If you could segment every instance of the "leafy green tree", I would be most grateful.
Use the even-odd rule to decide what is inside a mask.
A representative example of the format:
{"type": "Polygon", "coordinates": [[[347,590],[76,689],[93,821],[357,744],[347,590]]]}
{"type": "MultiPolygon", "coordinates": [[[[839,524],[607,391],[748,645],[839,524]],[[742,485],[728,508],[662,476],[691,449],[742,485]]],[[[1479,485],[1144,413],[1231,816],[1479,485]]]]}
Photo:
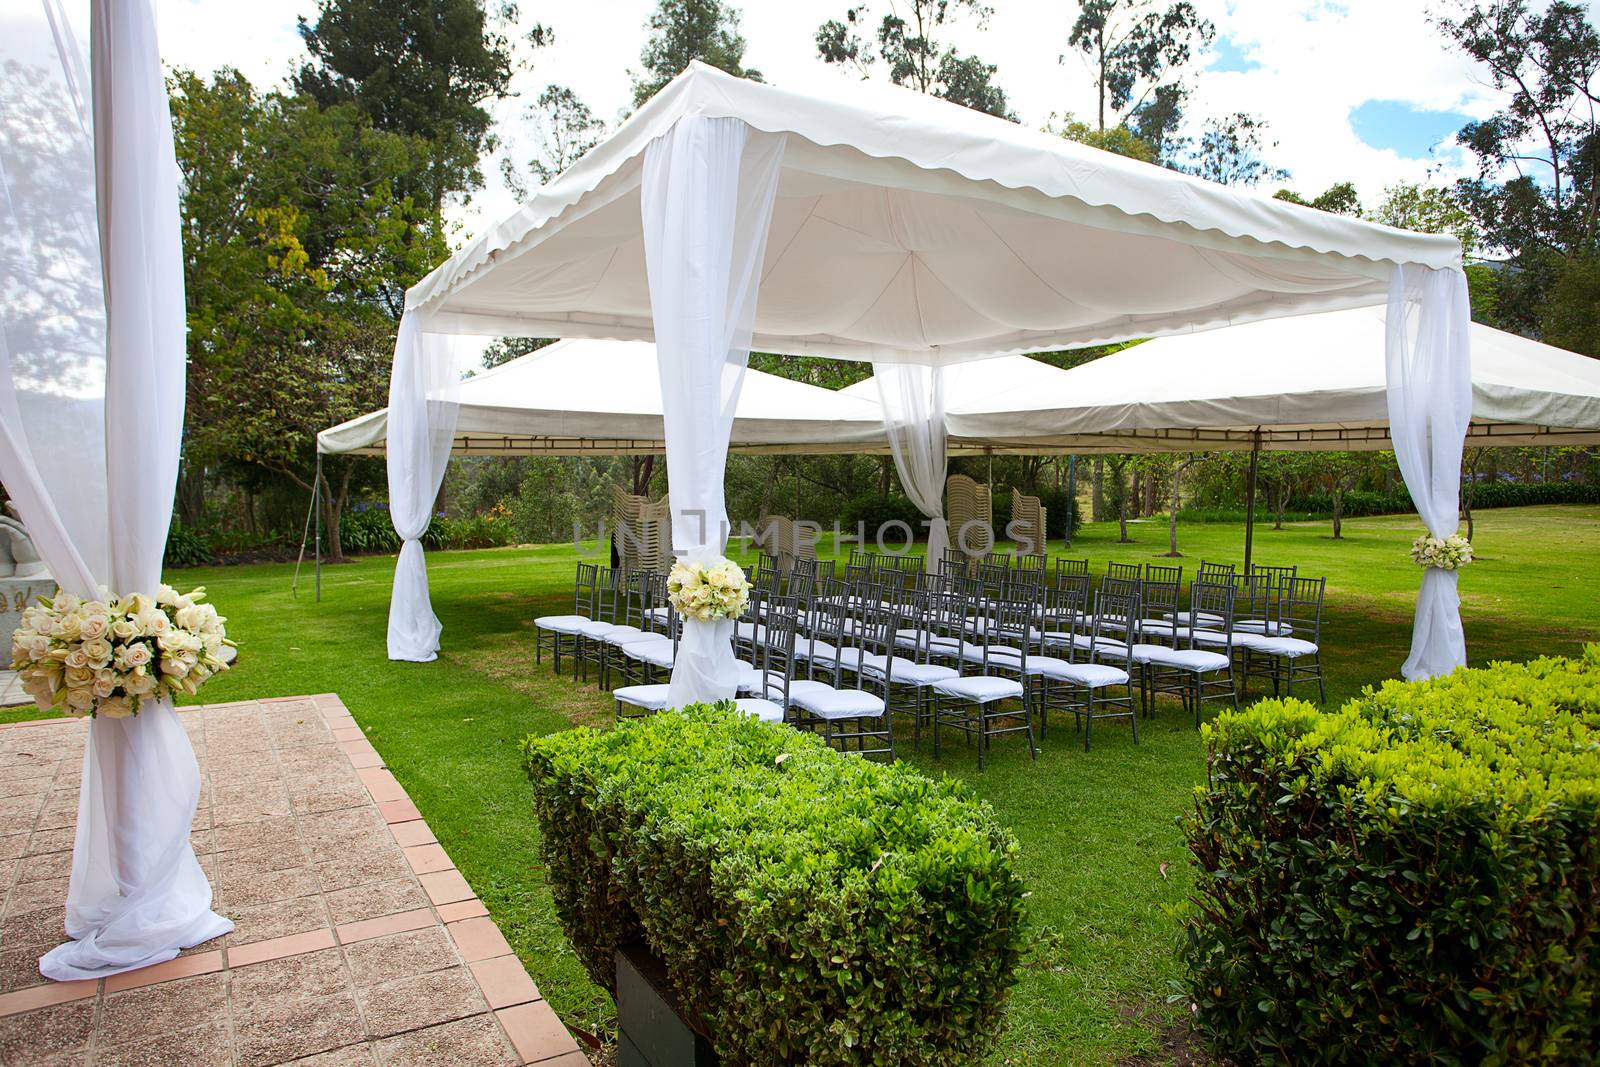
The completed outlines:
{"type": "Polygon", "coordinates": [[[482,363],[485,368],[494,368],[543,348],[553,343],[557,338],[507,337],[497,339],[486,348],[482,356],[482,363]]]}
{"type": "Polygon", "coordinates": [[[648,23],[649,35],[640,55],[642,71],[632,75],[634,107],[640,106],[686,68],[691,61],[698,60],[735,76],[762,81],[760,71],[742,65],[747,42],[740,32],[740,12],[722,0],[660,0],[648,23]]]}
{"type": "Polygon", "coordinates": [[[1262,156],[1265,151],[1276,147],[1276,142],[1266,141],[1267,122],[1242,111],[1218,118],[1210,118],[1205,122],[1200,138],[1186,161],[1177,164],[1175,168],[1224,185],[1253,187],[1266,182],[1282,180],[1290,176],[1287,170],[1267,162],[1262,156]]]}
{"type": "Polygon", "coordinates": [[[825,62],[856,67],[864,76],[879,58],[886,64],[891,82],[1016,122],[1003,89],[994,81],[998,69],[975,56],[961,54],[953,45],[939,39],[938,34],[962,16],[971,17],[981,29],[993,11],[979,0],[905,0],[906,16],[893,6],[878,22],[870,43],[861,33],[869,27],[871,16],[866,4],[848,9],[843,19],[828,20],[817,29],[815,40],[819,55],[825,62]]]}
{"type": "Polygon", "coordinates": [[[1283,188],[1274,194],[1274,198],[1331,213],[1361,217],[1362,210],[1357,191],[1352,182],[1344,181],[1331,186],[1321,194],[1309,200],[1287,188],[1283,188]]]}
{"type": "MultiPolygon", "coordinates": [[[[430,159],[400,190],[439,212],[446,197],[480,188],[479,155],[493,147],[491,117],[485,105],[506,97],[516,62],[512,43],[501,28],[517,19],[516,6],[507,2],[491,15],[480,0],[319,0],[315,21],[299,19],[299,30],[311,58],[295,73],[295,87],[324,106],[353,102],[378,129],[423,139],[433,147],[430,159]]],[[[535,27],[527,38],[536,48],[552,39],[543,27],[535,27]]]]}
{"type": "Polygon", "coordinates": [[[523,168],[509,155],[501,161],[501,174],[508,188],[518,199],[525,199],[534,187],[547,183],[566,170],[604,137],[606,126],[570,87],[550,84],[543,91],[526,113],[536,132],[537,142],[534,153],[523,168]]]}
{"type": "MultiPolygon", "coordinates": [[[[1107,130],[1109,109],[1113,127],[1130,123],[1144,108],[1160,105],[1163,123],[1175,129],[1184,97],[1180,72],[1214,39],[1215,27],[1186,0],[1163,6],[1159,0],[1081,0],[1069,36],[1069,47],[1084,58],[1094,79],[1097,93],[1096,130],[1107,130]]],[[[1145,140],[1160,144],[1146,135],[1145,140]]]]}
{"type": "MultiPolygon", "coordinates": [[[[1466,124],[1457,135],[1457,142],[1477,158],[1479,173],[1456,184],[1456,196],[1478,224],[1486,249],[1506,256],[1505,268],[1495,277],[1496,315],[1507,328],[1537,335],[1550,322],[1564,332],[1599,295],[1592,286],[1600,214],[1600,134],[1596,77],[1600,69],[1600,39],[1585,7],[1567,0],[1538,4],[1522,0],[1457,0],[1450,13],[1436,22],[1447,38],[1486,70],[1488,84],[1502,95],[1502,107],[1488,118],[1466,124]],[[1563,306],[1551,313],[1546,306],[1554,298],[1563,306]]],[[[1582,329],[1562,336],[1586,351],[1595,351],[1592,335],[1585,342],[1582,329]]]]}
{"type": "Polygon", "coordinates": [[[1106,130],[1098,129],[1068,113],[1059,119],[1052,115],[1044,130],[1067,139],[1148,163],[1157,163],[1157,149],[1151,144],[1141,139],[1135,132],[1125,125],[1118,125],[1106,130]]]}
{"type": "MultiPolygon", "coordinates": [[[[1417,232],[1450,234],[1460,241],[1464,255],[1470,258],[1483,244],[1482,234],[1476,219],[1462,203],[1454,189],[1403,183],[1386,188],[1384,200],[1367,216],[1373,221],[1417,232]]],[[[1473,320],[1492,326],[1499,325],[1498,304],[1498,271],[1490,265],[1468,261],[1466,269],[1473,320]]]]}

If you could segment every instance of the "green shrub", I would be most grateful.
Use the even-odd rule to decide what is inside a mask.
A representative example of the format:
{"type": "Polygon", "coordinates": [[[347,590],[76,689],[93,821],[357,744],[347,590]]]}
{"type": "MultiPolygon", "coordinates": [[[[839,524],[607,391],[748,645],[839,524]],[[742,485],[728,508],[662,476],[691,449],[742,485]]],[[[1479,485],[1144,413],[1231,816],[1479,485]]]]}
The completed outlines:
{"type": "Polygon", "coordinates": [[[811,735],[750,719],[728,707],[697,706],[621,724],[611,733],[577,730],[525,741],[525,762],[543,835],[544,863],[567,935],[595,982],[614,990],[614,948],[643,941],[662,959],[685,1007],[729,1064],[967,1064],[992,1044],[1006,990],[1016,981],[1024,910],[1014,839],[964,786],[835,752],[811,735]]]}
{"type": "Polygon", "coordinates": [[[210,563],[212,556],[212,550],[205,537],[198,532],[179,525],[174,521],[170,527],[164,554],[164,565],[168,567],[187,567],[200,566],[210,563]]]}
{"type": "Polygon", "coordinates": [[[1272,700],[1220,717],[1207,731],[1208,779],[1183,827],[1197,866],[1197,889],[1183,918],[1184,993],[1196,1005],[1196,1022],[1222,1053],[1243,1062],[1342,1063],[1592,1063],[1600,1041],[1600,966],[1593,966],[1600,912],[1600,646],[1589,646],[1581,659],[1494,665],[1423,683],[1389,682],[1327,715],[1300,701],[1272,700]]]}
{"type": "MultiPolygon", "coordinates": [[[[1046,536],[1051,540],[1067,539],[1077,527],[1077,510],[1076,501],[1070,501],[1064,490],[1042,489],[1037,493],[1046,512],[1046,536]]],[[[1012,491],[996,491],[991,498],[992,522],[996,540],[1001,541],[1009,540],[1006,531],[1012,517],[1012,491]]]]}
{"type": "MultiPolygon", "coordinates": [[[[914,539],[925,542],[928,529],[923,525],[925,518],[917,507],[905,496],[896,494],[883,499],[873,493],[856,497],[846,502],[840,514],[840,524],[846,534],[854,535],[858,525],[864,524],[867,547],[873,548],[880,529],[893,521],[903,522],[910,527],[914,539]]],[[[897,529],[883,533],[885,545],[896,546],[903,542],[904,532],[897,529]]]]}
{"type": "Polygon", "coordinates": [[[348,509],[341,513],[339,526],[341,546],[345,552],[351,554],[388,553],[399,552],[401,542],[386,507],[369,507],[361,510],[348,509]]]}
{"type": "MultiPolygon", "coordinates": [[[[427,550],[501,547],[515,542],[514,528],[507,519],[498,515],[476,515],[457,519],[435,516],[421,538],[427,550]]],[[[349,554],[399,552],[401,544],[386,508],[374,507],[358,511],[346,511],[341,516],[340,528],[342,548],[349,554]]]]}

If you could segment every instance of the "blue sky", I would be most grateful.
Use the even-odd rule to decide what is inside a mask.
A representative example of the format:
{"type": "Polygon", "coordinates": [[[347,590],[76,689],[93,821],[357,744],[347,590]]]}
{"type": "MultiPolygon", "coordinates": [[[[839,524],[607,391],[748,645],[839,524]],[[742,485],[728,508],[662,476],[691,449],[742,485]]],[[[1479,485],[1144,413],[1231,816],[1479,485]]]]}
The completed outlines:
{"type": "Polygon", "coordinates": [[[1437,148],[1442,151],[1452,151],[1455,132],[1472,119],[1459,112],[1426,110],[1402,101],[1388,100],[1370,100],[1350,111],[1351,125],[1358,137],[1365,143],[1375,148],[1393,150],[1405,157],[1422,158],[1437,148]]]}

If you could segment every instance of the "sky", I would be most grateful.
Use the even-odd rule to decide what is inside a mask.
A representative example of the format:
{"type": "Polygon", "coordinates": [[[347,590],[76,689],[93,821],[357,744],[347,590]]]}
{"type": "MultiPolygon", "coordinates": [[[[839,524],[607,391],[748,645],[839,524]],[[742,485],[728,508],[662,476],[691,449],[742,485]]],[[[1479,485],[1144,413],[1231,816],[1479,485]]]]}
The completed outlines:
{"type": "MultiPolygon", "coordinates": [[[[1399,182],[1445,182],[1468,172],[1471,163],[1452,142],[1461,123],[1493,113],[1499,101],[1481,71],[1449,46],[1428,18],[1445,0],[1194,0],[1216,27],[1217,41],[1192,74],[1191,116],[1248,112],[1268,121],[1268,160],[1292,173],[1285,184],[1309,197],[1340,181],[1354,181],[1365,205],[1376,204],[1386,186],[1399,182]]],[[[495,106],[497,129],[510,152],[525,158],[536,137],[525,116],[529,105],[547,83],[569,85],[598,115],[613,121],[631,102],[629,70],[636,70],[653,0],[522,0],[523,22],[540,22],[555,32],[555,46],[535,52],[513,83],[520,96],[495,106]]],[[[958,47],[998,66],[998,79],[1023,123],[1039,128],[1057,113],[1092,118],[1095,100],[1090,71],[1076,55],[1062,56],[1077,5],[1069,0],[990,0],[994,12],[983,29],[966,19],[949,34],[958,47]]],[[[315,14],[315,0],[155,0],[164,60],[204,72],[231,64],[262,86],[279,82],[304,54],[295,19],[315,14]]],[[[744,0],[742,26],[747,42],[746,65],[761,71],[766,80],[799,90],[821,79],[859,77],[821,63],[812,40],[818,24],[841,15],[853,0],[744,0]]],[[[492,160],[484,167],[490,183],[458,215],[463,239],[516,207],[492,160]]],[[[873,19],[889,9],[890,0],[868,0],[873,19]]]]}

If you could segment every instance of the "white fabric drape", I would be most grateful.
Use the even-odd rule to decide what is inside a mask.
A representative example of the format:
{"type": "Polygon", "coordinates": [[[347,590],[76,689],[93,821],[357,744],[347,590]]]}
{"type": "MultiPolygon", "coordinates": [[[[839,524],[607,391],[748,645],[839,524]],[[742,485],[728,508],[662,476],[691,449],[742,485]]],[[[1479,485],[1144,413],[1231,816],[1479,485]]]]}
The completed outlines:
{"type": "Polygon", "coordinates": [[[943,367],[913,364],[874,363],[874,375],[883,412],[884,424],[899,478],[908,495],[929,522],[925,569],[935,574],[950,542],[943,504],[947,464],[947,428],[945,414],[943,367]]]}
{"type": "MultiPolygon", "coordinates": [[[[1458,530],[1462,449],[1472,410],[1469,298],[1463,271],[1406,266],[1394,270],[1389,294],[1386,346],[1387,397],[1392,441],[1404,481],[1429,533],[1444,538],[1458,530]]],[[[1466,664],[1466,657],[1455,571],[1425,568],[1417,600],[1412,647],[1401,673],[1408,680],[1438,677],[1466,664]]]]}
{"type": "MultiPolygon", "coordinates": [[[[728,535],[723,480],[733,417],[748,358],[762,264],[784,147],[783,137],[753,131],[741,120],[690,115],[682,118],[646,149],[641,197],[646,262],[662,392],[664,429],[675,554],[691,560],[710,560],[722,555],[728,535]]],[[[669,691],[673,706],[733,697],[735,686],[730,621],[708,624],[685,620],[669,691]]]]}
{"type": "MultiPolygon", "coordinates": [[[[91,20],[92,60],[89,70],[57,0],[46,0],[35,18],[7,24],[0,50],[0,337],[0,475],[59,584],[75,594],[154,592],[159,580],[178,464],[184,401],[185,315],[177,203],[178,183],[168,106],[149,0],[93,0],[91,20]]],[[[233,923],[211,911],[211,889],[188,840],[201,784],[193,750],[170,702],[149,703],[131,720],[95,719],[88,733],[65,921],[69,941],[42,957],[41,973],[57,980],[95,978],[172,959],[182,949],[228,932],[233,923]]]]}
{"type": "Polygon", "coordinates": [[[403,543],[396,566],[388,624],[388,655],[391,660],[426,662],[436,659],[443,627],[431,607],[424,554],[420,539],[428,527],[451,451],[459,407],[460,374],[453,340],[447,335],[429,331],[426,319],[408,311],[403,317],[398,334],[392,372],[387,420],[387,459],[390,517],[403,543]]]}

